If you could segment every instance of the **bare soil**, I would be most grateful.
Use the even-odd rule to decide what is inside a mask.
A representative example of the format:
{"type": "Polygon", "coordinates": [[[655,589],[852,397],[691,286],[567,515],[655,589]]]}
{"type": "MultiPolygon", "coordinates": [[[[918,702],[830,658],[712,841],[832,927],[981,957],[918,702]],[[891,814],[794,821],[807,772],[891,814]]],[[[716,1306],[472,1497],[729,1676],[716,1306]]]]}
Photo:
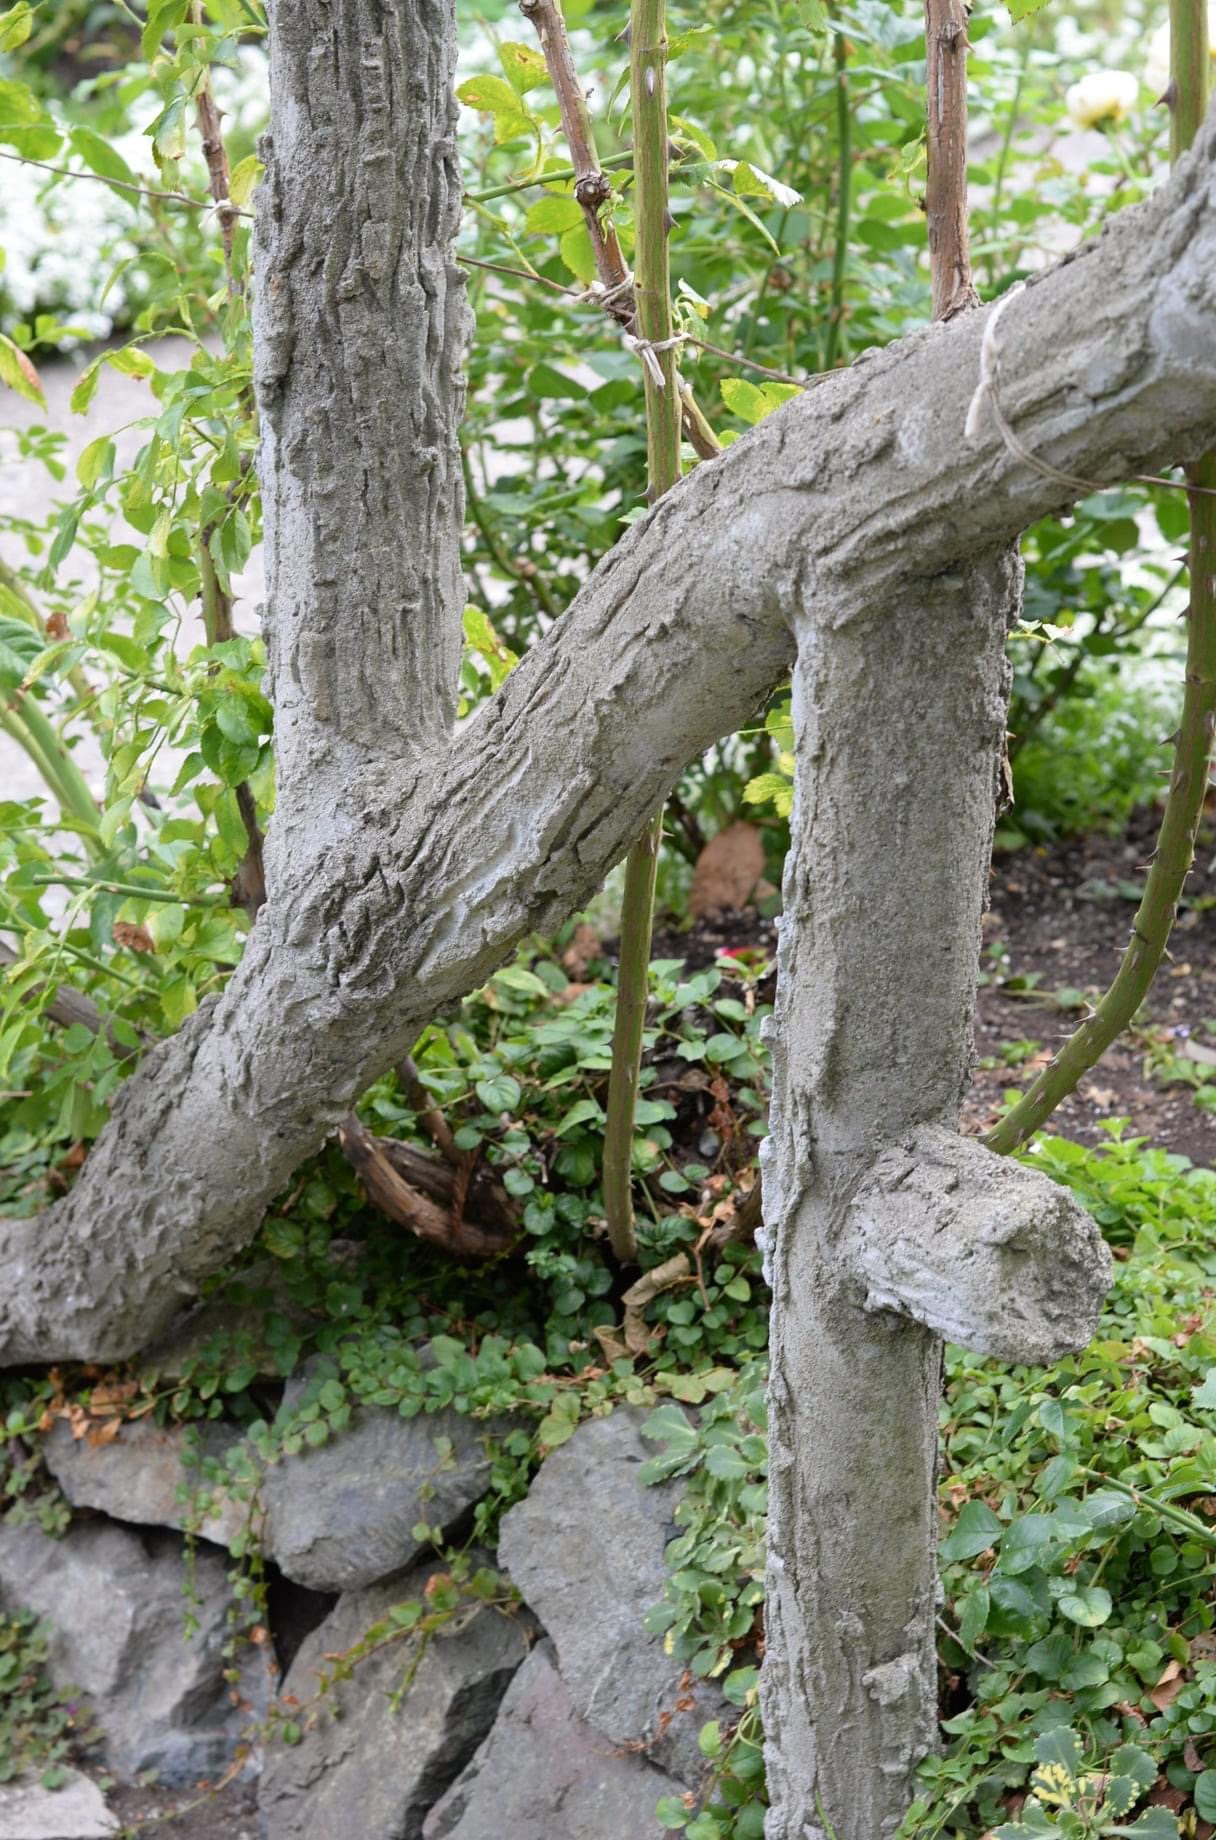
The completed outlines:
{"type": "MultiPolygon", "coordinates": [[[[1005,1093],[1020,1089],[1079,1019],[1078,993],[1092,1001],[1109,985],[1128,940],[1147,858],[1155,844],[1159,814],[1146,810],[1135,813],[1124,835],[1092,835],[995,859],[984,931],[984,976],[976,1014],[977,1067],[963,1117],[965,1130],[979,1132],[995,1120],[1005,1093]],[[1010,1064],[1001,1054],[1008,1043],[1038,1043],[1025,1062],[1010,1064]]],[[[1089,1144],[1101,1140],[1103,1121],[1126,1116],[1132,1132],[1204,1165],[1216,1162],[1216,1114],[1196,1108],[1191,1088],[1146,1077],[1148,1038],[1142,1025],[1118,1041],[1053,1117],[1047,1129],[1089,1144]]],[[[1139,1023],[1183,1032],[1204,1041],[1206,1018],[1216,1022],[1216,818],[1216,812],[1205,823],[1182,914],[1139,1023]]],[[[712,963],[721,952],[751,947],[775,953],[776,924],[753,910],[705,915],[687,932],[668,930],[656,934],[653,957],[684,957],[692,969],[712,963]]]]}

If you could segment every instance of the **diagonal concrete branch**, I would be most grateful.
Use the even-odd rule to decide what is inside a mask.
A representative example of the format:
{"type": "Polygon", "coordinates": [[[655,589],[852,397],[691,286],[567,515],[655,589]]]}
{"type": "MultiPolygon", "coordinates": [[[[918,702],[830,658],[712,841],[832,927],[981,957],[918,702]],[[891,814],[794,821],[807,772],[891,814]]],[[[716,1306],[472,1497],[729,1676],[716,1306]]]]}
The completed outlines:
{"type": "MultiPolygon", "coordinates": [[[[341,663],[345,601],[332,587],[334,529],[318,595],[295,558],[289,607],[274,611],[276,706],[289,712],[288,772],[268,844],[269,900],[225,994],[149,1055],[123,1090],[71,1196],[34,1220],[0,1226],[0,1361],[121,1357],[148,1340],[207,1274],[249,1240],[272,1196],[434,1014],[483,980],[530,928],[551,928],[588,898],[693,757],[748,719],[793,661],[795,631],[837,630],[878,608],[893,622],[909,604],[932,620],[931,582],[958,560],[1005,546],[1036,517],[1065,508],[1076,492],[1018,460],[987,419],[974,443],[963,440],[988,313],[912,336],[813,387],[663,499],[600,566],[566,615],[448,750],[430,725],[425,749],[407,749],[353,708],[342,711],[340,746],[329,747],[319,684],[354,699],[369,675],[341,663]]],[[[1201,454],[1216,438],[1216,179],[1212,122],[1164,189],[1010,302],[998,327],[1002,409],[1024,446],[1059,472],[1110,483],[1201,454]]],[[[272,323],[273,271],[259,302],[263,368],[277,392],[293,389],[287,352],[324,328],[272,323]]],[[[374,359],[375,312],[397,313],[402,297],[365,286],[348,262],[331,284],[358,293],[360,338],[374,359]]],[[[307,510],[297,461],[281,442],[268,453],[267,501],[307,510]]],[[[349,416],[325,424],[330,446],[356,434],[349,416]]],[[[371,585],[394,580],[387,558],[377,556],[371,585]]],[[[379,623],[379,676],[393,650],[379,623]]]]}

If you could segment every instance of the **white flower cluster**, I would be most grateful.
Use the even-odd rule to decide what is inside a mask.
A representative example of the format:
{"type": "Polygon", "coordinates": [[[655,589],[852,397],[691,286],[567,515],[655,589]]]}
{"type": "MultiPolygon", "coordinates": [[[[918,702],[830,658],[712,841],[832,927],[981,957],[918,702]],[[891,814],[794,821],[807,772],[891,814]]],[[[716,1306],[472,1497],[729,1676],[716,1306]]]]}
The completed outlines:
{"type": "MultiPolygon", "coordinates": [[[[128,236],[133,207],[97,181],[57,179],[39,168],[4,161],[4,265],[0,272],[0,298],[8,314],[27,319],[39,312],[55,314],[91,337],[106,337],[129,303],[121,276],[111,289],[102,310],[96,305],[105,277],[117,263],[138,253],[128,236]]],[[[136,173],[151,164],[148,140],[133,130],[113,142],[116,149],[136,173]]]]}

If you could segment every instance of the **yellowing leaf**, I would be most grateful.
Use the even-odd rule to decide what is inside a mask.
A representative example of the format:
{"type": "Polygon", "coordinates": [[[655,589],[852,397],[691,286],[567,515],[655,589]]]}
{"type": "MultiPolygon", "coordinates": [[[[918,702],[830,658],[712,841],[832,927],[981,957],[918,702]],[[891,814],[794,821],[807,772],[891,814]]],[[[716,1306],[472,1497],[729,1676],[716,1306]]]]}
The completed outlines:
{"type": "Polygon", "coordinates": [[[230,177],[229,196],[232,202],[239,206],[246,204],[264,173],[264,166],[256,154],[249,154],[232,169],[230,177]]]}
{"type": "Polygon", "coordinates": [[[499,46],[499,58],[506,76],[514,91],[521,95],[545,82],[547,75],[547,69],[543,55],[534,47],[515,42],[507,42],[499,46]]]}
{"type": "Polygon", "coordinates": [[[38,373],[28,356],[5,335],[0,334],[0,381],[28,400],[46,408],[45,398],[38,373]]]}
{"type": "Polygon", "coordinates": [[[32,27],[33,15],[29,0],[19,0],[16,4],[0,15],[0,52],[9,52],[16,49],[28,39],[32,27]]]}

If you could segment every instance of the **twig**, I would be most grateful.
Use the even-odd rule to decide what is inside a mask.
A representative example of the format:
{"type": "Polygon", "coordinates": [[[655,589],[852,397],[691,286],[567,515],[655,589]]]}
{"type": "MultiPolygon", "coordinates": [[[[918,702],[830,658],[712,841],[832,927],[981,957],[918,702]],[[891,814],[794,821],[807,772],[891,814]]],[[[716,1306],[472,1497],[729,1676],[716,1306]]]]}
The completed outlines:
{"type": "Polygon", "coordinates": [[[574,299],[582,298],[580,290],[558,283],[534,270],[525,270],[461,254],[456,258],[461,265],[475,267],[519,279],[536,282],[558,293],[574,299]]]}
{"type": "MultiPolygon", "coordinates": [[[[481,192],[465,192],[465,201],[472,203],[487,203],[520,191],[565,182],[578,177],[575,168],[571,167],[547,171],[538,176],[514,180],[481,192]]],[[[631,167],[633,163],[633,152],[625,152],[600,162],[600,167],[603,172],[631,167]]]]}
{"type": "Polygon", "coordinates": [[[339,1146],[358,1174],[369,1197],[384,1213],[423,1239],[456,1256],[481,1259],[496,1256],[508,1250],[516,1237],[514,1230],[489,1231],[458,1218],[413,1187],[396,1165],[395,1140],[374,1137],[353,1113],[344,1120],[338,1131],[339,1146]]]}
{"type": "Polygon", "coordinates": [[[28,878],[32,886],[62,886],[87,889],[156,902],[178,903],[202,907],[228,905],[227,897],[203,895],[189,896],[165,888],[61,873],[39,873],[28,878]]]}
{"type": "Polygon", "coordinates": [[[817,379],[798,379],[785,372],[766,366],[740,353],[730,351],[688,333],[685,337],[686,343],[729,362],[751,370],[776,381],[794,385],[801,389],[806,388],[817,379]]]}
{"type": "MultiPolygon", "coordinates": [[[[90,180],[146,197],[183,204],[195,209],[209,211],[217,208],[211,199],[200,200],[188,195],[154,188],[95,173],[87,169],[78,170],[0,150],[0,158],[69,178],[90,180]]],[[[253,213],[230,204],[229,209],[233,215],[252,218],[253,213]]]]}
{"type": "MultiPolygon", "coordinates": [[[[558,103],[562,127],[569,148],[575,177],[574,195],[584,214],[596,270],[596,290],[591,296],[626,333],[626,343],[638,329],[637,285],[625,262],[609,209],[613,193],[611,184],[599,162],[587,100],[575,68],[559,0],[520,0],[520,9],[535,27],[558,103]]],[[[686,387],[681,405],[683,429],[701,460],[716,458],[723,450],[706,417],[686,387]]],[[[665,216],[667,207],[669,145],[664,111],[663,140],[657,156],[661,161],[665,216]]],[[[630,346],[646,365],[652,336],[643,333],[643,340],[630,346]]],[[[641,164],[640,146],[635,146],[632,161],[636,170],[641,164]]],[[[675,365],[669,366],[671,387],[675,388],[675,365]]],[[[636,98],[634,104],[635,137],[638,117],[636,98]]],[[[670,314],[666,337],[671,338],[670,314]]]]}

